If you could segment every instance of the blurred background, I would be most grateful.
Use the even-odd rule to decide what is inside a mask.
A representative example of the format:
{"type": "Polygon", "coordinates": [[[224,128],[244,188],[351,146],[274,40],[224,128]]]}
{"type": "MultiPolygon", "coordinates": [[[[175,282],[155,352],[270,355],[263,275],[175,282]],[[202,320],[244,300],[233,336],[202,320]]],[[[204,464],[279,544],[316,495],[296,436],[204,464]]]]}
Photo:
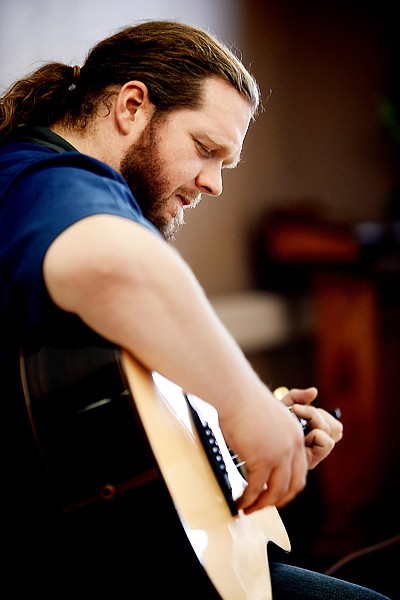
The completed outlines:
{"type": "MultiPolygon", "coordinates": [[[[399,40],[394,6],[385,0],[364,1],[292,0],[148,0],[144,3],[127,0],[0,0],[0,90],[50,59],[81,65],[90,46],[119,28],[142,19],[167,18],[183,20],[209,29],[238,50],[261,86],[265,109],[250,127],[239,169],[225,174],[223,198],[205,198],[195,212],[187,214],[187,223],[175,243],[198,277],[216,309],[262,377],[272,387],[318,385],[320,406],[341,408],[345,436],[332,455],[310,475],[307,489],[282,514],[294,547],[285,560],[324,571],[345,556],[371,545],[384,544],[399,533],[399,503],[398,480],[400,457],[399,426],[400,288],[399,284],[400,188],[399,158],[400,140],[399,40]]],[[[373,571],[382,573],[376,585],[386,592],[382,565],[377,557],[373,571]]]]}

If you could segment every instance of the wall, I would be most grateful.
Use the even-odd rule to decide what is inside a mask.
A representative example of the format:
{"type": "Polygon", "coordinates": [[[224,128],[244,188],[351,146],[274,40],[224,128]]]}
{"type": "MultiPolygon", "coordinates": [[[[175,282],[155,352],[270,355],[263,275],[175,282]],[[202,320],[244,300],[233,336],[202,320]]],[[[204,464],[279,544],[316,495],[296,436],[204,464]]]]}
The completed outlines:
{"type": "Polygon", "coordinates": [[[175,245],[190,263],[209,295],[246,289],[254,284],[249,253],[249,241],[263,211],[281,203],[294,203],[303,198],[315,199],[330,218],[343,221],[381,218],[384,214],[388,193],[395,178],[388,144],[377,121],[377,103],[386,83],[388,64],[382,23],[367,3],[347,2],[271,0],[209,0],[199,3],[195,0],[149,0],[145,3],[117,0],[112,3],[97,0],[0,0],[0,89],[4,88],[17,78],[48,60],[62,60],[70,64],[80,63],[89,47],[96,41],[128,23],[145,18],[180,18],[209,28],[227,42],[238,47],[260,83],[264,98],[272,87],[272,96],[265,104],[265,111],[251,127],[246,141],[242,163],[237,170],[225,174],[225,191],[221,199],[205,198],[198,208],[187,216],[187,225],[180,233],[175,245]]]}
{"type": "Polygon", "coordinates": [[[143,19],[180,19],[212,30],[222,38],[229,42],[237,40],[240,34],[241,3],[232,3],[228,0],[204,0],[201,4],[195,0],[147,0],[143,2],[131,0],[67,0],[0,0],[0,91],[20,77],[37,68],[45,61],[60,60],[69,64],[81,64],[88,49],[99,40],[113,33],[118,29],[143,19]]]}

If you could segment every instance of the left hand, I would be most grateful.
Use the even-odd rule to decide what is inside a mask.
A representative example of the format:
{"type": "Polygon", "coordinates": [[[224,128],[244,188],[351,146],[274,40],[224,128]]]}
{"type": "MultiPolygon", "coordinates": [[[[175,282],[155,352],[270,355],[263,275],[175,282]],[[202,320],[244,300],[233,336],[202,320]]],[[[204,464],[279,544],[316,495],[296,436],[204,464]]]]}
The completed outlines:
{"type": "Polygon", "coordinates": [[[307,419],[308,431],[304,438],[305,442],[308,465],[309,470],[313,469],[324,459],[328,456],[333,449],[336,443],[342,439],[343,435],[343,423],[337,419],[324,409],[310,406],[317,396],[318,392],[314,386],[306,389],[291,388],[280,400],[293,411],[297,417],[307,419]]]}

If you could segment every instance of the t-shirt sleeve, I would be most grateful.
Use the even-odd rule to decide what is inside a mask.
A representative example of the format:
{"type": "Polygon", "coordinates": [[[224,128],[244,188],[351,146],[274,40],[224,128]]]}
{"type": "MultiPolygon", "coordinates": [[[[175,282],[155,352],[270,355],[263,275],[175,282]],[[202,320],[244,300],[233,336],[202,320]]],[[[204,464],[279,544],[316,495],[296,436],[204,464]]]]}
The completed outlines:
{"type": "Polygon", "coordinates": [[[19,177],[10,190],[2,210],[2,237],[2,246],[7,255],[4,263],[10,271],[5,278],[9,289],[4,291],[4,301],[10,305],[2,308],[6,314],[11,306],[19,308],[22,323],[33,327],[40,321],[40,304],[43,291],[42,263],[47,250],[60,233],[76,222],[86,217],[98,214],[107,214],[120,216],[134,221],[153,231],[155,235],[160,235],[152,224],[143,216],[137,203],[123,179],[117,172],[98,161],[79,155],[67,153],[47,162],[46,168],[35,167],[19,177]]]}

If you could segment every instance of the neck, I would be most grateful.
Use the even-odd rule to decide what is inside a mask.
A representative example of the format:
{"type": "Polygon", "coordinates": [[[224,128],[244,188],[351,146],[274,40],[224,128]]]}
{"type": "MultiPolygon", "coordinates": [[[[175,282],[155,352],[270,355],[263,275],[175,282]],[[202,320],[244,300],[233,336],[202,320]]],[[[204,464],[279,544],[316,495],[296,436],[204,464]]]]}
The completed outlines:
{"type": "Polygon", "coordinates": [[[80,152],[98,160],[106,164],[119,171],[120,161],[119,153],[114,151],[114,145],[105,131],[101,131],[97,128],[90,125],[84,130],[76,130],[65,127],[59,124],[55,124],[50,127],[52,131],[62,137],[80,152]],[[113,147],[113,152],[110,152],[110,147],[113,147]]]}

